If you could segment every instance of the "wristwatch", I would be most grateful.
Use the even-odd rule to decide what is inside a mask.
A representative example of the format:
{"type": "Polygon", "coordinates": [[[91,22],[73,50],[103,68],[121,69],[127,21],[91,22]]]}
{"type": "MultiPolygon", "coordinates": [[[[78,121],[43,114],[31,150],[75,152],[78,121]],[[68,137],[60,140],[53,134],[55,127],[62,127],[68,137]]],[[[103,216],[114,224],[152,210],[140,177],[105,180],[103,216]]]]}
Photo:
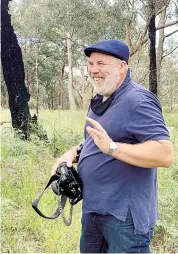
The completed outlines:
{"type": "Polygon", "coordinates": [[[108,155],[112,155],[112,154],[118,147],[117,143],[113,141],[111,141],[109,145],[109,148],[108,155]]]}

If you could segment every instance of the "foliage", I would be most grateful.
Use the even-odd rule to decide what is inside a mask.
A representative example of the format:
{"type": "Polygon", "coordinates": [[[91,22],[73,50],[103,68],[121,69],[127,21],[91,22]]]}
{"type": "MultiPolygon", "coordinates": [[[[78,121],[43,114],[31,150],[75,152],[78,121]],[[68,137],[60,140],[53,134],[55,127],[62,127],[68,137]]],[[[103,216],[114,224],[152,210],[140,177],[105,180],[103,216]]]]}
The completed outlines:
{"type": "MultiPolygon", "coordinates": [[[[73,1],[59,1],[55,0],[51,5],[51,1],[47,0],[37,2],[33,0],[25,0],[22,2],[15,2],[11,4],[11,12],[13,24],[18,35],[23,52],[26,75],[26,82],[32,97],[37,100],[38,86],[39,86],[40,101],[39,99],[40,107],[56,109],[58,106],[58,84],[60,76],[60,71],[63,64],[66,47],[66,41],[68,34],[69,34],[73,44],[72,46],[73,62],[75,63],[83,57],[81,53],[83,50],[84,45],[86,45],[97,40],[111,38],[124,38],[124,30],[122,13],[117,2],[109,3],[111,2],[101,0],[95,1],[85,1],[81,0],[73,1]],[[38,76],[37,78],[36,71],[38,71],[38,76]]],[[[68,78],[66,74],[63,81],[63,86],[66,84],[65,80],[68,78]]],[[[65,96],[63,93],[63,100],[65,101],[65,96]]]]}
{"type": "MultiPolygon", "coordinates": [[[[73,87],[75,91],[75,99],[81,107],[87,103],[83,103],[85,92],[80,92],[75,80],[79,78],[84,87],[87,61],[83,54],[83,48],[87,45],[101,39],[110,39],[112,38],[124,40],[129,43],[131,48],[141,37],[145,29],[146,23],[148,19],[148,1],[108,1],[104,0],[86,1],[85,0],[69,1],[56,0],[52,2],[48,0],[39,1],[31,0],[25,0],[23,1],[12,1],[10,9],[12,17],[12,22],[19,40],[22,49],[25,68],[26,85],[30,91],[31,97],[37,101],[37,94],[39,98],[38,102],[40,108],[46,109],[69,108],[68,91],[68,71],[67,67],[68,63],[66,55],[66,43],[67,35],[69,32],[72,44],[73,82],[73,87]],[[61,70],[64,62],[66,67],[62,83],[62,96],[63,106],[59,105],[59,83],[61,70]],[[131,36],[131,42],[128,40],[131,36]]],[[[164,45],[164,56],[172,52],[169,59],[169,66],[167,63],[167,57],[163,59],[161,74],[161,101],[163,98],[163,104],[169,104],[170,110],[173,110],[178,102],[178,98],[175,99],[175,103],[171,103],[171,91],[175,95],[177,64],[177,50],[173,51],[177,44],[176,37],[172,36],[166,38],[164,45]],[[169,73],[170,65],[174,65],[175,67],[171,75],[169,73]]],[[[133,69],[133,77],[137,83],[140,81],[147,87],[149,74],[148,65],[148,45],[146,44],[131,59],[130,63],[133,69]]],[[[176,16],[176,9],[170,0],[167,10],[167,21],[176,16]]],[[[6,99],[6,92],[4,89],[3,79],[1,83],[3,94],[3,104],[7,104],[6,99]]],[[[156,1],[156,10],[160,8],[165,4],[165,0],[160,1],[156,1]]],[[[91,97],[89,90],[88,97],[91,97]]]]}
{"type": "Polygon", "coordinates": [[[37,105],[37,101],[33,98],[31,98],[28,104],[30,109],[36,109],[37,105]]]}

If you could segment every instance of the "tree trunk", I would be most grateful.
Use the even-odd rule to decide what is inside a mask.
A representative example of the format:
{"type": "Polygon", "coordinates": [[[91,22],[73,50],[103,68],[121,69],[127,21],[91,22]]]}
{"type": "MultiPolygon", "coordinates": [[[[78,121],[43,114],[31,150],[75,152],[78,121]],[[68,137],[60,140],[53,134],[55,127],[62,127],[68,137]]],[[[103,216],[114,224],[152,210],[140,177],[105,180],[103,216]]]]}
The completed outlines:
{"type": "Polygon", "coordinates": [[[72,44],[71,42],[70,35],[71,34],[67,33],[67,46],[68,62],[69,73],[68,84],[68,91],[69,97],[70,109],[72,110],[76,110],[76,108],[75,99],[73,94],[72,79],[72,52],[71,48],[72,44]]]}
{"type": "Polygon", "coordinates": [[[81,71],[82,77],[82,108],[84,111],[85,107],[84,97],[85,93],[85,78],[84,67],[84,63],[82,63],[81,71]]]}
{"type": "Polygon", "coordinates": [[[128,19],[128,21],[126,21],[125,28],[125,40],[124,40],[129,47],[130,48],[132,48],[132,44],[131,37],[132,39],[131,32],[131,23],[128,19]]]}
{"type": "Polygon", "coordinates": [[[62,109],[62,102],[63,88],[63,80],[64,76],[65,64],[66,59],[65,56],[64,56],[62,64],[62,66],[59,77],[58,90],[58,106],[61,106],[62,109]]]}
{"type": "Polygon", "coordinates": [[[39,53],[38,44],[36,44],[36,53],[35,68],[36,83],[37,94],[36,95],[36,100],[37,104],[36,109],[37,115],[38,117],[39,109],[39,87],[38,72],[38,63],[39,53]]]}
{"type": "Polygon", "coordinates": [[[53,93],[52,91],[51,98],[51,108],[53,111],[54,107],[54,100],[53,93]]]}
{"type": "Polygon", "coordinates": [[[156,61],[156,35],[155,18],[155,13],[154,0],[150,1],[150,17],[151,17],[149,21],[148,29],[149,43],[149,61],[150,59],[149,68],[150,71],[149,76],[149,90],[157,96],[157,78],[156,61]]]}
{"type": "MultiPolygon", "coordinates": [[[[157,73],[158,89],[158,98],[160,95],[160,75],[161,65],[163,54],[164,37],[164,28],[159,30],[159,39],[157,51],[157,73]]],[[[160,13],[159,18],[160,18],[158,24],[158,26],[163,26],[165,25],[166,9],[165,9],[160,13]]]]}
{"type": "Polygon", "coordinates": [[[9,0],[2,0],[1,5],[1,30],[2,52],[1,56],[2,68],[4,77],[8,92],[9,100],[9,104],[11,115],[12,121],[12,125],[14,129],[23,134],[23,138],[28,139],[28,122],[31,117],[29,112],[28,103],[30,96],[28,91],[25,85],[25,79],[24,66],[22,58],[22,53],[20,48],[18,44],[17,38],[14,32],[14,30],[11,24],[11,17],[8,12],[8,8],[9,0]]]}
{"type": "Polygon", "coordinates": [[[170,88],[170,109],[172,112],[173,106],[173,90],[172,83],[171,81],[170,88]]]}
{"type": "MultiPolygon", "coordinates": [[[[29,75],[28,64],[24,70],[25,72],[25,81],[28,91],[29,89],[29,75]]],[[[25,40],[25,47],[24,45],[25,51],[24,49],[25,58],[27,58],[27,40],[25,40]]]]}

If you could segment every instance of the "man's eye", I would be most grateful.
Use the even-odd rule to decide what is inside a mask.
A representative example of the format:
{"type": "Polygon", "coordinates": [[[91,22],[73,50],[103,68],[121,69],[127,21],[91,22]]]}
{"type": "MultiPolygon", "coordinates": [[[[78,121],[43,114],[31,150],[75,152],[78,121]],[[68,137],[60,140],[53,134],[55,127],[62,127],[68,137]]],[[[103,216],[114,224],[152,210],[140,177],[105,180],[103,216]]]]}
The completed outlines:
{"type": "Polygon", "coordinates": [[[99,63],[97,64],[101,67],[105,65],[104,63],[99,63]]]}

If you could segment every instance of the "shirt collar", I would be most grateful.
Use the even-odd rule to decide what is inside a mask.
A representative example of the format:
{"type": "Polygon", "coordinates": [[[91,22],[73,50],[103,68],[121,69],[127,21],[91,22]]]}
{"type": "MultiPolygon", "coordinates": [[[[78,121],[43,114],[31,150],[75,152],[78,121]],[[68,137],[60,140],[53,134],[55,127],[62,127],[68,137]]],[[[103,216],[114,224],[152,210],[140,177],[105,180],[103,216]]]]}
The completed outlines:
{"type": "Polygon", "coordinates": [[[119,93],[126,87],[128,86],[128,85],[131,81],[131,72],[130,67],[127,72],[126,76],[123,82],[119,88],[114,92],[114,96],[119,93]]]}

